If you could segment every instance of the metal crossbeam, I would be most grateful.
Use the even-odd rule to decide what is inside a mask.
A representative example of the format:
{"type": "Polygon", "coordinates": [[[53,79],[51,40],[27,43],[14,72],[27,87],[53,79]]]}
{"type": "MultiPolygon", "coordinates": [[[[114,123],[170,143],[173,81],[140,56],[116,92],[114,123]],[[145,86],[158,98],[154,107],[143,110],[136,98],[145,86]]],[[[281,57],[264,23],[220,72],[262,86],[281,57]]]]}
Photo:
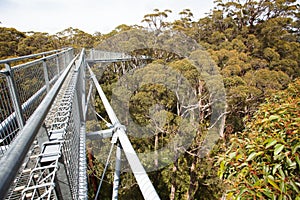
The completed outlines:
{"type": "Polygon", "coordinates": [[[133,58],[116,58],[112,59],[101,59],[87,60],[87,62],[98,63],[106,63],[119,62],[130,61],[135,59],[133,58]]]}
{"type": "Polygon", "coordinates": [[[86,137],[89,139],[94,140],[99,139],[103,139],[112,137],[114,129],[115,128],[110,128],[112,129],[107,129],[99,131],[87,133],[86,137]]]}

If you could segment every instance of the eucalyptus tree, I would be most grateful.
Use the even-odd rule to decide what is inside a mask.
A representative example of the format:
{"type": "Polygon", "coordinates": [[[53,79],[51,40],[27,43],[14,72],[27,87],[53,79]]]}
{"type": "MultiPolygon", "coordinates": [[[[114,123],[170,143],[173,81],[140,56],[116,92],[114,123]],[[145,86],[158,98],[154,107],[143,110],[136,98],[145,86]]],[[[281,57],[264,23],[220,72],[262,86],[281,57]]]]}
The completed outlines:
{"type": "Polygon", "coordinates": [[[169,26],[169,24],[166,20],[168,17],[168,13],[172,13],[172,11],[168,9],[163,10],[165,11],[161,11],[158,9],[153,9],[154,13],[144,15],[144,19],[140,22],[146,22],[150,30],[157,32],[157,34],[161,33],[163,30],[169,26]]]}
{"type": "Polygon", "coordinates": [[[26,37],[25,33],[19,31],[14,28],[12,28],[0,27],[0,59],[3,59],[12,56],[17,56],[18,54],[17,49],[18,51],[18,45],[21,40],[26,37]]]}

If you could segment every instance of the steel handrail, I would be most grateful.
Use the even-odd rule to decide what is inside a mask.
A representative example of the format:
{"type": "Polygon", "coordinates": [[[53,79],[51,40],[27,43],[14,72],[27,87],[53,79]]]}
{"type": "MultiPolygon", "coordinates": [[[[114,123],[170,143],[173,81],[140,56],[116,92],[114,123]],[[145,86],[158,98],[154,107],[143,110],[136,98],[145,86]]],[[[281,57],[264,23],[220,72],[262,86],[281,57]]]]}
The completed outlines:
{"type": "Polygon", "coordinates": [[[45,55],[55,53],[62,51],[67,51],[72,48],[64,48],[62,49],[49,51],[40,53],[27,55],[19,57],[14,58],[10,58],[2,60],[0,60],[0,64],[2,64],[14,62],[26,59],[28,59],[36,57],[45,55]]]}

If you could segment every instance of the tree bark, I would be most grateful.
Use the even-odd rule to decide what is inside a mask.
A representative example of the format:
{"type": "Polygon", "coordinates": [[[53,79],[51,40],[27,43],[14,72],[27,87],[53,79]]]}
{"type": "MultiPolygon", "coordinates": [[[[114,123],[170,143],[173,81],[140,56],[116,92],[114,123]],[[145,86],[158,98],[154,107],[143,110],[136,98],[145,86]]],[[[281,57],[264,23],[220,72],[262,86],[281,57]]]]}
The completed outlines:
{"type": "Polygon", "coordinates": [[[154,162],[155,168],[157,171],[158,167],[158,150],[157,152],[158,147],[159,137],[157,132],[155,132],[155,140],[154,149],[155,157],[154,162]]]}
{"type": "MultiPolygon", "coordinates": [[[[93,165],[94,157],[92,152],[92,148],[87,148],[88,158],[88,164],[90,169],[93,170],[94,170],[94,163],[93,165]]],[[[90,176],[89,174],[89,178],[93,189],[94,194],[95,193],[97,192],[97,180],[93,172],[90,176]]]]}
{"type": "Polygon", "coordinates": [[[197,162],[197,158],[194,157],[193,160],[192,164],[190,168],[190,182],[189,187],[187,193],[187,197],[186,199],[190,200],[194,200],[194,198],[197,188],[197,176],[195,170],[197,162]]]}
{"type": "Polygon", "coordinates": [[[170,200],[174,200],[175,199],[175,195],[177,186],[176,181],[176,176],[178,167],[177,164],[178,166],[177,159],[177,151],[175,154],[175,158],[174,165],[172,169],[171,185],[170,196],[170,200]]]}

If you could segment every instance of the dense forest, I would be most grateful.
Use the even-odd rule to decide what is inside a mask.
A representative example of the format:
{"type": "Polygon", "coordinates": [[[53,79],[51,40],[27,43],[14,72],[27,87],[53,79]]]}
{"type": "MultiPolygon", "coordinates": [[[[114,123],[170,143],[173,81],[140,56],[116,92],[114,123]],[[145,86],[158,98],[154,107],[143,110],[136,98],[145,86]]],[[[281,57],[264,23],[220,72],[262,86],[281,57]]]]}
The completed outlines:
{"type": "MultiPolygon", "coordinates": [[[[72,27],[66,29],[53,35],[37,32],[21,32],[13,28],[0,27],[0,59],[18,56],[71,46],[77,49],[84,48],[102,49],[108,39],[125,32],[138,30],[155,33],[157,37],[167,34],[183,33],[202,47],[209,53],[222,77],[226,92],[226,110],[222,129],[219,139],[213,149],[203,157],[201,145],[205,136],[209,131],[209,122],[212,106],[209,102],[208,87],[204,82],[202,77],[188,60],[179,56],[153,49],[144,49],[133,53],[147,55],[155,58],[145,67],[153,77],[160,75],[163,80],[169,78],[159,74],[160,66],[166,65],[181,73],[191,85],[198,100],[195,110],[200,115],[193,143],[186,149],[182,149],[172,164],[148,173],[161,199],[300,199],[300,53],[300,6],[296,0],[215,0],[215,6],[205,18],[195,19],[190,9],[183,9],[178,15],[178,19],[170,21],[167,16],[173,11],[156,9],[151,13],[145,15],[141,22],[146,26],[121,24],[108,34],[94,33],[93,35],[72,27]]],[[[176,95],[159,84],[147,84],[140,87],[130,98],[130,114],[135,122],[144,125],[155,123],[155,119],[149,117],[149,109],[154,105],[158,104],[162,106],[167,117],[167,122],[162,126],[158,123],[151,139],[130,138],[137,152],[156,150],[164,145],[177,134],[182,112],[176,95]]],[[[97,153],[101,147],[101,142],[90,142],[88,146],[89,170],[89,197],[94,197],[104,164],[97,159],[97,153]]],[[[141,194],[132,174],[125,170],[121,176],[120,199],[142,199],[141,194]]],[[[111,71],[105,71],[100,82],[105,92],[110,96],[119,76],[111,71]]],[[[104,188],[101,193],[102,199],[111,199],[113,172],[113,166],[105,177],[104,188]]],[[[103,113],[103,108],[95,96],[97,113],[103,113]]]]}

